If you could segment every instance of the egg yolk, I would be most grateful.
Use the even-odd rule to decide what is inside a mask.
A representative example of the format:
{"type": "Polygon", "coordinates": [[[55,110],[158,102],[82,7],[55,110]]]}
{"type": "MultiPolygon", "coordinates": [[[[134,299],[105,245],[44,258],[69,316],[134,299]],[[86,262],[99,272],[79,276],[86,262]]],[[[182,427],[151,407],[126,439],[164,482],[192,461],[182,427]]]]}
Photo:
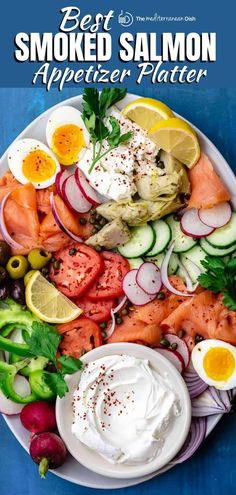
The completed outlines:
{"type": "Polygon", "coordinates": [[[61,164],[66,165],[71,165],[77,162],[79,154],[81,150],[85,145],[83,130],[79,127],[73,124],[68,124],[60,127],[56,129],[52,137],[52,148],[58,157],[61,164]]]}
{"type": "Polygon", "coordinates": [[[55,174],[56,170],[56,164],[52,157],[46,152],[42,150],[33,150],[24,158],[22,167],[22,171],[24,175],[30,182],[34,182],[39,183],[47,180],[51,178],[55,174]]]}
{"type": "Polygon", "coordinates": [[[235,370],[235,359],[232,353],[228,349],[220,347],[216,347],[211,349],[205,354],[203,362],[203,366],[206,373],[208,377],[216,381],[220,381],[227,380],[232,375],[235,370]]]}

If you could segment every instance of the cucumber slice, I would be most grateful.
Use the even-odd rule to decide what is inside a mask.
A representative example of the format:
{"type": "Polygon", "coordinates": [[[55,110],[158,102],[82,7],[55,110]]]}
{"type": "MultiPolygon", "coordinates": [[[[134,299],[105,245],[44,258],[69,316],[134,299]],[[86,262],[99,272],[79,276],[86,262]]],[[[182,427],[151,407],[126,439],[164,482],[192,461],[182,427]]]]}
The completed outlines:
{"type": "Polygon", "coordinates": [[[129,259],[130,270],[131,269],[138,269],[144,262],[142,258],[132,258],[134,259],[129,259]]]}
{"type": "Polygon", "coordinates": [[[180,260],[188,272],[193,283],[196,283],[198,279],[199,273],[199,268],[203,273],[204,269],[201,263],[201,261],[206,258],[206,254],[200,246],[196,246],[186,253],[181,254],[180,256],[180,260]]]}
{"type": "MultiPolygon", "coordinates": [[[[176,274],[177,271],[179,266],[179,259],[177,254],[173,253],[172,254],[169,262],[168,269],[168,275],[171,275],[176,274]]],[[[164,252],[151,258],[147,258],[148,261],[153,261],[160,269],[161,267],[161,265],[165,256],[165,254],[164,252]]]]}
{"type": "Polygon", "coordinates": [[[127,243],[123,245],[118,247],[118,250],[120,254],[127,258],[138,258],[142,256],[152,249],[155,242],[155,232],[149,223],[138,227],[133,227],[131,230],[131,239],[127,243]]]}
{"type": "Polygon", "coordinates": [[[214,247],[221,249],[221,248],[225,249],[230,247],[236,243],[236,212],[233,212],[230,221],[224,226],[216,229],[212,234],[207,237],[207,241],[214,247]]]}
{"type": "Polygon", "coordinates": [[[168,224],[162,220],[159,220],[152,222],[151,225],[155,232],[156,236],[155,244],[154,245],[150,251],[145,255],[148,257],[152,257],[158,255],[158,254],[163,252],[171,240],[171,230],[168,224]]]}
{"type": "Polygon", "coordinates": [[[172,239],[175,240],[175,244],[173,252],[176,253],[180,253],[189,251],[191,248],[197,244],[197,241],[193,238],[184,234],[181,229],[180,225],[180,221],[175,219],[174,215],[170,215],[170,216],[166,218],[166,222],[167,222],[171,230],[172,235],[172,239]]]}
{"type": "Polygon", "coordinates": [[[208,254],[212,256],[225,256],[234,252],[235,250],[236,252],[236,245],[223,249],[224,248],[216,248],[211,245],[205,238],[201,238],[203,239],[200,239],[200,245],[204,251],[208,254]]]}

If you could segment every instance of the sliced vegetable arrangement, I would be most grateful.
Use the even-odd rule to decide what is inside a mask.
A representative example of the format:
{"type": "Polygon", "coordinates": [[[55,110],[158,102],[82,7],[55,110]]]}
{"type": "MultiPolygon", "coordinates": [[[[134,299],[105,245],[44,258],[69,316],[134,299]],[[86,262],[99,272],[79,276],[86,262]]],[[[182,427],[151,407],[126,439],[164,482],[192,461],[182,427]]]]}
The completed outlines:
{"type": "Polygon", "coordinates": [[[56,397],[62,397],[68,392],[65,376],[82,369],[81,356],[99,345],[117,342],[135,342],[149,346],[170,361],[183,376],[191,397],[193,419],[188,439],[173,463],[182,462],[190,457],[205,439],[207,416],[230,412],[236,382],[236,215],[230,202],[230,195],[210,160],[200,149],[197,135],[190,125],[175,116],[167,106],[149,98],[140,98],[129,104],[120,112],[114,105],[124,98],[126,90],[117,88],[105,89],[100,93],[93,88],[87,88],[84,93],[82,111],[64,104],[52,112],[46,126],[46,145],[34,139],[21,139],[12,144],[8,154],[9,171],[0,179],[0,306],[0,411],[7,415],[19,414],[23,426],[33,435],[30,441],[30,454],[39,467],[40,476],[44,477],[48,469],[59,467],[66,459],[66,448],[57,433],[54,405],[56,397]]]}

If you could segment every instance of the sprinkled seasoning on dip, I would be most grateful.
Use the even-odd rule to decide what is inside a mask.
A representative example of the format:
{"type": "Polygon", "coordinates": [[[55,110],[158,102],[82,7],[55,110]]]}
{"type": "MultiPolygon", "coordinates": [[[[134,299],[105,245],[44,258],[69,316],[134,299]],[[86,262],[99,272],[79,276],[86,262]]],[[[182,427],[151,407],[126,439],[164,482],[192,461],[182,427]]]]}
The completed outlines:
{"type": "Polygon", "coordinates": [[[80,381],[73,397],[73,410],[74,418],[72,426],[72,431],[82,443],[96,451],[108,461],[112,463],[123,463],[132,465],[152,461],[161,451],[167,435],[176,418],[181,412],[178,398],[172,389],[167,378],[160,375],[157,371],[153,369],[148,360],[139,359],[126,355],[115,355],[102,358],[85,365],[80,381]]]}

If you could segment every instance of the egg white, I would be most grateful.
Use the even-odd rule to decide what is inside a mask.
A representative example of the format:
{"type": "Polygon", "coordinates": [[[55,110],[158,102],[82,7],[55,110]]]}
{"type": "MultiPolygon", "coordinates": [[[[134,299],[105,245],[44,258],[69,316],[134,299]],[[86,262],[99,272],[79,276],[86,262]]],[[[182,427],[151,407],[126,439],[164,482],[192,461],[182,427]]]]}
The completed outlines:
{"type": "Polygon", "coordinates": [[[14,142],[10,148],[8,154],[8,164],[9,168],[13,175],[21,184],[25,184],[31,182],[24,176],[22,168],[23,161],[29,153],[36,150],[40,150],[45,152],[54,160],[56,167],[55,174],[48,179],[41,182],[32,182],[32,183],[36,189],[42,189],[48,187],[54,183],[56,174],[60,171],[60,165],[56,157],[50,149],[43,143],[35,139],[29,138],[25,138],[14,142]]]}
{"type": "Polygon", "coordinates": [[[213,348],[218,347],[225,348],[229,350],[235,359],[236,363],[236,347],[226,342],[220,340],[214,339],[207,339],[197,344],[193,349],[191,357],[193,366],[195,370],[203,381],[209,385],[222,390],[228,390],[236,387],[236,368],[230,377],[226,380],[219,381],[210,378],[206,373],[204,369],[203,362],[205,356],[208,351],[213,348]]]}
{"type": "Polygon", "coordinates": [[[77,109],[71,106],[67,105],[63,105],[54,110],[50,116],[47,122],[46,129],[46,139],[49,147],[51,148],[52,146],[53,135],[56,130],[63,125],[67,125],[71,124],[75,125],[79,127],[83,130],[84,141],[86,146],[81,149],[78,155],[78,162],[84,154],[90,142],[90,135],[83,121],[81,112],[77,109]]]}

